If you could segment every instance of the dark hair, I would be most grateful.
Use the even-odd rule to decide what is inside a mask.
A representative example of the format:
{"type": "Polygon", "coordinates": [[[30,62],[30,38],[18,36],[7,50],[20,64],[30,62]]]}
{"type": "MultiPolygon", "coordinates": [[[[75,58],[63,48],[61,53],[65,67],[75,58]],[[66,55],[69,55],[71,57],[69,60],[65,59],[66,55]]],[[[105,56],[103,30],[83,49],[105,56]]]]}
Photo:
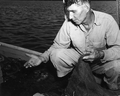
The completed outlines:
{"type": "Polygon", "coordinates": [[[92,0],[64,0],[64,2],[63,2],[65,7],[67,7],[75,3],[82,2],[82,3],[87,2],[91,3],[89,2],[92,0]]]}

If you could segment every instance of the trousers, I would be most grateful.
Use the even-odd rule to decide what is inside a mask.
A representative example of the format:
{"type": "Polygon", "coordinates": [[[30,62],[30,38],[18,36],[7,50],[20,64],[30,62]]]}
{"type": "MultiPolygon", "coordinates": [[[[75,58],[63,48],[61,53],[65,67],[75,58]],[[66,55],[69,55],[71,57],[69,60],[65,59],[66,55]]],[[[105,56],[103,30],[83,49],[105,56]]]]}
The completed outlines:
{"type": "MultiPolygon", "coordinates": [[[[77,62],[78,64],[78,61],[81,56],[75,49],[71,48],[69,49],[56,49],[52,51],[50,55],[50,59],[57,71],[57,73],[58,77],[62,77],[66,75],[73,70],[74,67],[77,62]]],[[[120,72],[120,60],[112,60],[114,61],[107,62],[102,65],[99,65],[95,64],[94,67],[91,67],[92,72],[96,73],[97,74],[105,74],[104,79],[104,81],[111,83],[116,83],[118,79],[120,72]]]]}

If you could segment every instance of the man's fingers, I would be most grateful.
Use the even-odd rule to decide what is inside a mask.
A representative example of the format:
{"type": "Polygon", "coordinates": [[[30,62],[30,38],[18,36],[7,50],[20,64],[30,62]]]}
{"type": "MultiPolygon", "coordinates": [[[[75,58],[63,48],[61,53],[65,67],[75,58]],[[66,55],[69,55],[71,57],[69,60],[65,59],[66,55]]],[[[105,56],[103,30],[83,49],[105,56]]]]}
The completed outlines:
{"type": "Polygon", "coordinates": [[[25,68],[28,68],[30,66],[27,61],[24,65],[25,68]]]}
{"type": "Polygon", "coordinates": [[[25,66],[24,64],[25,68],[27,68],[31,67],[33,66],[29,63],[28,62],[25,66]]]}
{"type": "Polygon", "coordinates": [[[29,68],[27,67],[32,67],[33,66],[32,62],[33,63],[31,60],[27,62],[24,64],[24,67],[29,68]]]}
{"type": "Polygon", "coordinates": [[[89,56],[84,56],[83,59],[91,59],[95,57],[92,55],[87,55],[89,56]]]}
{"type": "Polygon", "coordinates": [[[27,62],[23,65],[26,66],[28,65],[28,62],[27,62]]]}
{"type": "Polygon", "coordinates": [[[85,56],[84,55],[83,60],[91,62],[95,59],[91,58],[91,56],[85,56]]]}
{"type": "Polygon", "coordinates": [[[83,59],[88,59],[90,57],[88,56],[84,56],[83,59]]]}
{"type": "Polygon", "coordinates": [[[23,65],[27,68],[30,67],[37,66],[41,63],[41,59],[40,59],[35,55],[29,54],[25,54],[30,57],[31,57],[28,62],[27,62],[23,65]]]}
{"type": "Polygon", "coordinates": [[[94,49],[90,48],[89,48],[85,50],[87,51],[85,52],[93,53],[94,51],[94,49]]]}

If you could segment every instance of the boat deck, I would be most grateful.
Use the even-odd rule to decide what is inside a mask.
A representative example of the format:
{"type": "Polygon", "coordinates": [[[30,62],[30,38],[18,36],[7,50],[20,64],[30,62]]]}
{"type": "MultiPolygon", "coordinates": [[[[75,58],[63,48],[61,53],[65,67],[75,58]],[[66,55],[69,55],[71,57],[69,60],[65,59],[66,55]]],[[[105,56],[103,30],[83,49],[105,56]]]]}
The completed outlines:
{"type": "Polygon", "coordinates": [[[10,58],[6,58],[6,60],[0,63],[2,67],[3,77],[3,81],[5,81],[1,84],[0,93],[1,93],[0,96],[34,96],[32,95],[38,92],[42,94],[43,93],[47,93],[52,94],[49,96],[60,96],[62,94],[67,83],[66,83],[67,81],[60,82],[56,80],[56,73],[54,68],[51,63],[52,62],[49,62],[45,64],[41,64],[40,66],[26,69],[26,68],[23,67],[24,61],[20,61],[10,58]]]}

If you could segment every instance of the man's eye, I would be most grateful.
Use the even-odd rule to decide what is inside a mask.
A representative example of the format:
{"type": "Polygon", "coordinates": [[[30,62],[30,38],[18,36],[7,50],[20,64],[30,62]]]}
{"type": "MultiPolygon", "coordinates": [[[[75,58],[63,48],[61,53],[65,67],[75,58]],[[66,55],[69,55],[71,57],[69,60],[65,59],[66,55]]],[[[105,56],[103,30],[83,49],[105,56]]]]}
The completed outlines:
{"type": "Polygon", "coordinates": [[[73,11],[71,12],[76,13],[76,11],[73,11]]]}

